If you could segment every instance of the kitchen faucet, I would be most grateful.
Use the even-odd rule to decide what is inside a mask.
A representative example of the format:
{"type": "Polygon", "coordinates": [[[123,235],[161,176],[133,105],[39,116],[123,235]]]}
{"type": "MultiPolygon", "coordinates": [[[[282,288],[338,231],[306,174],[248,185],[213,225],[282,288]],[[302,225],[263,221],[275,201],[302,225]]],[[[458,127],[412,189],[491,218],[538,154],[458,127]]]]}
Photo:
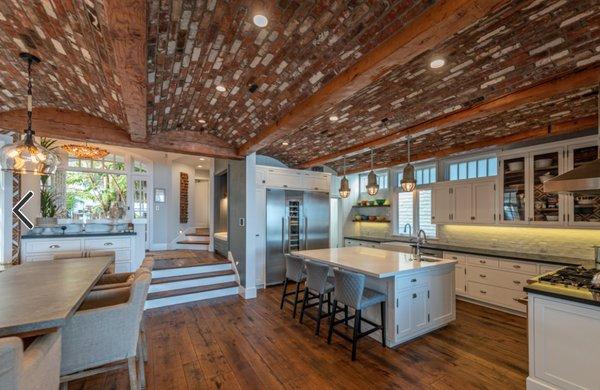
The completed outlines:
{"type": "Polygon", "coordinates": [[[417,236],[416,249],[416,254],[417,258],[419,258],[421,254],[421,247],[420,247],[422,243],[426,243],[427,241],[427,236],[425,231],[421,229],[418,232],[417,236]]]}
{"type": "Polygon", "coordinates": [[[404,226],[403,231],[404,234],[407,234],[407,227],[408,229],[408,234],[411,235],[412,233],[412,227],[410,223],[406,223],[404,226]]]}

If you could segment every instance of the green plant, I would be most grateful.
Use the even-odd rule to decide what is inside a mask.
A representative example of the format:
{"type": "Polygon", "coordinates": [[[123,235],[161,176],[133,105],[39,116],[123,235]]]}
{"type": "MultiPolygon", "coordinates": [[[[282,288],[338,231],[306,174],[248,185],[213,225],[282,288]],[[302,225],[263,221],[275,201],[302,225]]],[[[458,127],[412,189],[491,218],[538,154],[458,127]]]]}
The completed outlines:
{"type": "Polygon", "coordinates": [[[45,188],[42,188],[40,192],[40,198],[41,196],[40,205],[42,217],[47,218],[52,218],[56,216],[57,212],[56,200],[56,196],[53,191],[45,188]]]}
{"type": "MultiPolygon", "coordinates": [[[[56,140],[43,137],[41,138],[40,139],[40,145],[50,151],[54,150],[58,148],[58,145],[55,145],[57,141],[58,140],[56,140]]],[[[47,182],[50,176],[44,175],[40,177],[42,189],[43,188],[47,187],[47,182]]]]}

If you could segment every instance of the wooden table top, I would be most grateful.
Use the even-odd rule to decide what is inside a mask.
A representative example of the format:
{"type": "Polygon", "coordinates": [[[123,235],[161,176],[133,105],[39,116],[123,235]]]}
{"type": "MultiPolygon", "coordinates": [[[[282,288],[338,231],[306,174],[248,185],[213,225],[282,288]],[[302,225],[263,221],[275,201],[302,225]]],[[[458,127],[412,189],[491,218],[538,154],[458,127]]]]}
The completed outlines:
{"type": "Polygon", "coordinates": [[[0,336],[42,333],[61,327],[80,305],[85,297],[111,263],[111,259],[107,257],[72,259],[67,260],[30,262],[14,267],[0,273],[0,336]]]}

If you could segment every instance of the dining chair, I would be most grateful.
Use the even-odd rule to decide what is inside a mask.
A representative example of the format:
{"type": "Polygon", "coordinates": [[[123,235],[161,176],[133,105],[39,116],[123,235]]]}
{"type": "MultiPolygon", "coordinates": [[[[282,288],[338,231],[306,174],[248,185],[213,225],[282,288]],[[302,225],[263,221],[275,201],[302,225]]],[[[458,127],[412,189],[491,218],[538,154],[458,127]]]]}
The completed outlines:
{"type": "Polygon", "coordinates": [[[110,364],[126,361],[129,373],[130,389],[137,389],[145,383],[143,361],[141,355],[139,339],[140,324],[151,278],[150,272],[144,270],[137,275],[130,288],[120,288],[108,290],[92,291],[86,298],[79,309],[68,321],[62,330],[61,388],[66,389],[69,381],[120,368],[124,365],[110,364]]]}
{"type": "Polygon", "coordinates": [[[385,348],[385,315],[386,295],[374,290],[365,287],[365,275],[353,272],[336,269],[334,270],[335,282],[335,288],[333,292],[333,310],[331,311],[328,338],[327,343],[331,344],[333,332],[352,343],[352,360],[356,360],[356,352],[358,340],[378,330],[381,330],[382,344],[385,348]],[[377,324],[367,319],[362,317],[362,311],[376,304],[380,304],[381,324],[377,324]],[[353,336],[351,338],[333,328],[343,322],[347,322],[348,319],[354,319],[353,328],[353,336]],[[344,320],[336,320],[335,315],[344,309],[338,308],[339,303],[346,305],[354,309],[354,315],[348,317],[344,320]],[[373,328],[365,332],[361,332],[361,322],[367,322],[373,328]]]}
{"type": "MultiPolygon", "coordinates": [[[[102,275],[96,284],[92,289],[93,291],[126,287],[130,286],[135,277],[136,272],[115,273],[111,274],[106,274],[102,275]]],[[[154,264],[154,259],[151,257],[146,257],[138,270],[143,269],[152,272],[154,264]]]]}
{"type": "Polygon", "coordinates": [[[113,251],[103,251],[87,250],[85,251],[79,251],[63,252],[55,253],[53,256],[53,260],[62,260],[78,258],[108,257],[112,259],[112,263],[111,264],[105,273],[114,273],[115,269],[115,265],[116,253],[113,251]]]}
{"type": "Polygon", "coordinates": [[[0,389],[31,390],[57,389],[59,385],[60,370],[61,332],[53,332],[38,337],[25,349],[22,339],[17,337],[0,338],[0,389]]]}

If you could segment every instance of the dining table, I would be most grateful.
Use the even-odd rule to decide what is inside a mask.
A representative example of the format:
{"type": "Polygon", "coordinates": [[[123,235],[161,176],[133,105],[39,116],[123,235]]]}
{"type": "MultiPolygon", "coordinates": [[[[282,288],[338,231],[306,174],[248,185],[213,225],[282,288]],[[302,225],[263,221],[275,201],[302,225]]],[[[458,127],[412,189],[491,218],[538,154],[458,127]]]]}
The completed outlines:
{"type": "Polygon", "coordinates": [[[11,267],[0,274],[0,337],[10,336],[29,337],[56,331],[66,324],[68,320],[78,309],[86,296],[111,264],[113,260],[109,257],[98,257],[94,258],[80,258],[51,261],[39,261],[29,262],[11,267]]]}

